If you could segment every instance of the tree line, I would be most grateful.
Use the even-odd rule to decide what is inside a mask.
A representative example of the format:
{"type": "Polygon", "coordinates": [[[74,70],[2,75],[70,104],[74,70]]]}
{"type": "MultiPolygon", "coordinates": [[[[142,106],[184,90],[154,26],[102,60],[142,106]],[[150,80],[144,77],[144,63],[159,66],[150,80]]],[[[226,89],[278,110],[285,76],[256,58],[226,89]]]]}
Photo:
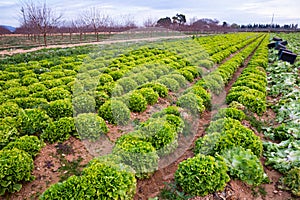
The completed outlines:
{"type": "MultiPolygon", "coordinates": [[[[81,42],[83,36],[87,33],[92,33],[95,35],[96,41],[99,41],[99,33],[105,33],[110,34],[110,33],[126,31],[137,27],[136,23],[132,15],[128,15],[122,16],[122,21],[118,21],[112,17],[104,13],[100,8],[94,7],[84,10],[74,19],[69,20],[65,20],[62,14],[56,13],[54,9],[48,6],[46,2],[42,3],[35,3],[32,1],[24,1],[22,4],[19,15],[20,27],[18,27],[14,33],[27,35],[34,40],[38,37],[43,37],[44,46],[47,46],[47,35],[55,33],[69,33],[70,35],[75,33],[79,35],[81,42]]],[[[230,31],[235,31],[249,29],[253,30],[264,29],[298,29],[298,24],[287,25],[281,26],[277,24],[257,24],[239,25],[234,23],[230,25],[225,21],[221,23],[216,19],[207,19],[209,18],[198,19],[194,16],[188,23],[185,14],[177,14],[171,17],[164,17],[157,20],[150,18],[146,19],[143,23],[143,27],[161,27],[179,31],[189,31],[193,32],[198,31],[221,31],[225,32],[230,31]]],[[[7,34],[7,30],[0,27],[0,34],[7,34]]]]}

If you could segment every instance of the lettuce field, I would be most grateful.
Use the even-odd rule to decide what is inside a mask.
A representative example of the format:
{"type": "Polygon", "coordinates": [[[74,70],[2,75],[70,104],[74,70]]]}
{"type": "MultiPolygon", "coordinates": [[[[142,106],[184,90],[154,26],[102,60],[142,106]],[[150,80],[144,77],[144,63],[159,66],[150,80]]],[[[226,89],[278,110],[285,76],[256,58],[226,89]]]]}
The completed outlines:
{"type": "Polygon", "coordinates": [[[0,62],[0,199],[102,199],[142,200],[179,199],[296,199],[300,197],[300,63],[299,56],[292,62],[283,57],[287,54],[297,56],[300,52],[300,33],[255,33],[247,32],[185,37],[169,39],[128,41],[75,47],[46,49],[28,53],[23,53],[3,57],[0,62]]]}

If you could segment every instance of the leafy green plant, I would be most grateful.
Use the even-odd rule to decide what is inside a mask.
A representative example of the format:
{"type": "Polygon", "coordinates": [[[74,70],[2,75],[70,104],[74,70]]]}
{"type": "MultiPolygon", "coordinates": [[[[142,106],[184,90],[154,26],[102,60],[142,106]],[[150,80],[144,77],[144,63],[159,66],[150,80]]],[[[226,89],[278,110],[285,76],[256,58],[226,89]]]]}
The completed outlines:
{"type": "Polygon", "coordinates": [[[300,167],[300,150],[299,152],[300,145],[300,141],[293,138],[288,139],[279,143],[265,142],[264,142],[263,146],[264,148],[264,152],[263,154],[266,159],[265,165],[270,166],[282,173],[286,173],[290,170],[295,167],[300,167]]]}
{"type": "Polygon", "coordinates": [[[220,109],[219,109],[217,114],[213,116],[213,120],[217,120],[220,119],[227,117],[225,118],[230,118],[235,119],[239,121],[241,121],[245,119],[246,117],[245,113],[241,110],[239,110],[235,108],[222,108],[220,109]]]}
{"type": "Polygon", "coordinates": [[[263,121],[256,118],[253,113],[246,110],[245,109],[246,116],[246,120],[250,122],[251,126],[254,128],[259,132],[261,132],[262,129],[268,125],[263,121]]]}
{"type": "Polygon", "coordinates": [[[94,95],[95,100],[96,104],[96,108],[98,109],[110,98],[109,95],[102,91],[103,92],[100,92],[96,91],[94,95]]]}
{"type": "Polygon", "coordinates": [[[293,194],[299,197],[300,195],[300,168],[296,168],[298,167],[291,169],[285,176],[280,179],[280,180],[281,185],[278,186],[282,189],[288,190],[291,190],[293,194]]]}
{"type": "Polygon", "coordinates": [[[63,86],[63,84],[64,84],[62,80],[58,79],[52,79],[50,80],[45,80],[41,82],[43,84],[47,87],[45,88],[52,89],[57,88],[63,86]]]}
{"type": "Polygon", "coordinates": [[[48,104],[47,100],[43,98],[24,97],[20,98],[16,98],[11,101],[15,103],[21,108],[26,109],[40,108],[43,107],[48,104]]]}
{"type": "Polygon", "coordinates": [[[194,115],[201,114],[205,109],[205,105],[204,107],[202,98],[192,93],[187,93],[178,98],[178,101],[176,102],[177,106],[187,109],[187,111],[194,115]]]}
{"type": "Polygon", "coordinates": [[[159,96],[157,92],[156,92],[151,88],[143,88],[139,90],[140,92],[146,100],[149,105],[153,105],[153,104],[157,103],[159,96]]]}
{"type": "Polygon", "coordinates": [[[108,83],[114,82],[114,80],[112,76],[108,74],[101,74],[99,77],[99,85],[103,86],[108,83]]]}
{"type": "Polygon", "coordinates": [[[51,88],[53,89],[47,90],[45,92],[45,96],[48,101],[52,101],[68,98],[70,99],[71,97],[71,93],[69,91],[62,88],[51,88]]]}
{"type": "Polygon", "coordinates": [[[180,87],[181,88],[185,88],[187,85],[187,81],[184,76],[183,76],[180,74],[179,74],[173,73],[175,74],[170,74],[160,77],[163,78],[169,78],[173,79],[177,81],[180,87]]]}
{"type": "Polygon", "coordinates": [[[117,71],[113,71],[109,72],[109,76],[110,74],[111,76],[112,77],[114,81],[116,81],[120,79],[124,76],[125,70],[115,70],[117,71]]]}
{"type": "Polygon", "coordinates": [[[182,133],[183,130],[185,126],[184,120],[179,117],[175,115],[171,114],[167,114],[165,115],[164,115],[162,119],[167,121],[168,123],[172,125],[177,133],[182,133]]]}
{"type": "Polygon", "coordinates": [[[152,118],[163,117],[165,115],[172,114],[170,115],[180,116],[180,114],[179,107],[175,106],[167,106],[169,107],[165,108],[162,110],[158,112],[153,113],[152,117],[151,115],[152,118]]]}
{"type": "Polygon", "coordinates": [[[19,87],[12,87],[6,90],[3,90],[3,93],[9,97],[11,99],[22,97],[26,97],[29,96],[29,91],[27,87],[23,86],[19,87]]]}
{"type": "Polygon", "coordinates": [[[91,197],[94,199],[98,197],[105,199],[105,198],[120,199],[132,199],[136,191],[136,180],[133,171],[127,166],[123,164],[115,164],[111,162],[106,162],[96,161],[91,165],[87,167],[83,170],[83,174],[87,179],[89,183],[88,185],[93,189],[96,189],[95,195],[91,197]],[[102,178],[104,177],[110,177],[108,178],[102,178]]]}
{"type": "Polygon", "coordinates": [[[175,79],[164,77],[160,78],[156,81],[159,83],[161,83],[161,84],[166,86],[169,90],[173,92],[177,92],[180,88],[180,86],[178,82],[175,79]]]}
{"type": "Polygon", "coordinates": [[[50,122],[41,135],[41,137],[42,139],[51,143],[60,142],[62,142],[66,140],[75,132],[75,128],[74,119],[71,117],[64,117],[62,118],[61,118],[56,121],[50,122]]]}
{"type": "Polygon", "coordinates": [[[195,144],[195,148],[194,150],[196,154],[199,153],[207,155],[214,155],[217,153],[221,153],[229,148],[240,146],[246,149],[250,149],[255,155],[259,157],[262,152],[262,142],[258,136],[256,136],[254,132],[247,128],[242,125],[239,121],[228,118],[220,119],[216,121],[211,123],[210,127],[209,127],[205,136],[200,138],[196,140],[195,144]]]}
{"type": "Polygon", "coordinates": [[[137,88],[138,86],[138,84],[132,79],[128,77],[124,77],[126,78],[119,79],[117,82],[117,84],[119,84],[123,88],[125,93],[127,93],[137,88]]]}
{"type": "Polygon", "coordinates": [[[167,120],[163,120],[159,118],[158,118],[153,119],[151,118],[145,122],[141,124],[141,128],[140,129],[143,133],[145,136],[145,141],[150,142],[158,152],[159,155],[165,155],[170,153],[176,149],[178,145],[177,138],[178,136],[176,131],[176,127],[168,122],[167,120]]]}
{"type": "Polygon", "coordinates": [[[158,166],[158,156],[156,150],[151,143],[143,140],[143,136],[136,132],[132,132],[118,138],[112,153],[121,157],[123,163],[131,167],[135,170],[135,175],[139,178],[146,178],[155,171],[157,170],[158,166]]]}
{"type": "Polygon", "coordinates": [[[215,64],[210,60],[206,60],[208,59],[204,60],[200,60],[198,64],[200,65],[198,66],[204,67],[208,69],[209,69],[215,64]]]}
{"type": "Polygon", "coordinates": [[[89,167],[85,168],[82,176],[72,176],[65,181],[53,185],[44,192],[40,197],[41,200],[52,199],[86,199],[87,195],[91,199],[132,199],[135,193],[136,187],[136,180],[133,173],[123,164],[116,164],[109,162],[94,162],[89,167]]]}
{"type": "Polygon", "coordinates": [[[233,87],[241,86],[245,86],[249,88],[257,90],[262,92],[266,92],[266,84],[262,81],[260,81],[256,79],[257,80],[251,80],[248,76],[247,79],[242,80],[240,79],[233,84],[233,87]]]}
{"type": "Polygon", "coordinates": [[[266,98],[264,97],[260,97],[253,95],[244,93],[243,95],[239,97],[237,101],[244,105],[250,110],[258,114],[258,115],[262,115],[266,110],[266,98]]]}
{"type": "Polygon", "coordinates": [[[22,150],[21,150],[14,148],[15,149],[7,150],[0,150],[0,186],[1,184],[0,190],[0,194],[1,196],[5,194],[7,192],[11,193],[19,191],[22,187],[22,182],[25,181],[30,181],[34,180],[34,178],[31,174],[32,171],[34,166],[33,165],[33,160],[29,154],[22,150]]]}
{"type": "Polygon", "coordinates": [[[277,140],[282,141],[286,140],[292,137],[293,137],[293,133],[292,135],[290,129],[292,130],[295,128],[289,126],[284,123],[283,123],[276,127],[268,127],[264,134],[269,138],[273,140],[277,140]]]}
{"type": "Polygon", "coordinates": [[[138,87],[138,89],[145,88],[151,88],[156,92],[158,93],[159,97],[163,97],[161,98],[167,97],[168,93],[168,88],[165,86],[159,83],[155,82],[149,82],[151,83],[147,83],[142,85],[138,87]]]}
{"type": "MultiPolygon", "coordinates": [[[[10,142],[15,140],[19,137],[19,133],[12,123],[10,123],[8,124],[2,121],[0,124],[0,150],[4,147],[10,142]]],[[[8,118],[9,117],[5,118],[8,119],[8,118]]]]}
{"type": "Polygon", "coordinates": [[[231,108],[240,110],[244,110],[245,109],[244,105],[236,101],[232,101],[228,106],[228,108],[231,108]]]}
{"type": "Polygon", "coordinates": [[[186,160],[180,163],[177,170],[175,174],[175,180],[178,184],[183,190],[185,192],[192,195],[199,196],[204,196],[211,193],[218,191],[223,190],[227,183],[230,179],[227,173],[227,167],[224,161],[220,157],[216,158],[199,154],[194,157],[186,160]]]}
{"type": "Polygon", "coordinates": [[[27,86],[31,85],[35,83],[37,83],[40,81],[36,78],[28,76],[24,76],[23,78],[22,76],[21,82],[23,86],[27,86]]]}
{"type": "Polygon", "coordinates": [[[200,97],[203,101],[204,106],[208,109],[212,108],[211,107],[211,95],[202,87],[198,85],[193,85],[195,86],[191,87],[186,90],[185,90],[184,94],[191,93],[192,93],[200,97]]]}
{"type": "Polygon", "coordinates": [[[108,83],[103,86],[99,86],[95,89],[100,92],[105,92],[107,95],[112,96],[119,96],[123,94],[124,92],[124,90],[122,86],[118,84],[117,85],[114,81],[114,83],[110,82],[112,83],[108,83]]]}
{"type": "Polygon", "coordinates": [[[51,119],[46,113],[46,112],[40,109],[25,109],[21,111],[20,111],[17,117],[17,128],[21,135],[26,135],[24,134],[30,135],[35,134],[39,135],[48,125],[48,124],[51,120],[51,119]]]}
{"type": "Polygon", "coordinates": [[[68,76],[64,77],[60,79],[63,83],[64,85],[68,85],[67,84],[72,82],[76,79],[72,76],[68,76]]]}
{"type": "Polygon", "coordinates": [[[41,92],[46,90],[47,89],[45,85],[41,83],[36,83],[32,84],[27,87],[31,94],[32,93],[41,92]]]}
{"type": "Polygon", "coordinates": [[[141,85],[146,83],[149,82],[147,78],[144,76],[140,74],[142,73],[138,73],[138,74],[133,75],[133,77],[132,77],[136,82],[138,85],[141,85]]]}
{"type": "Polygon", "coordinates": [[[104,120],[100,117],[93,113],[82,113],[84,114],[79,114],[75,119],[75,124],[78,131],[78,133],[81,139],[86,139],[91,140],[93,141],[98,139],[102,134],[106,134],[108,131],[108,129],[104,120]]]}
{"type": "Polygon", "coordinates": [[[132,92],[129,96],[129,109],[134,112],[144,112],[146,110],[147,106],[147,102],[146,100],[139,90],[136,90],[132,92]]]}
{"type": "Polygon", "coordinates": [[[99,116],[111,123],[114,124],[125,125],[129,122],[130,118],[130,111],[128,107],[121,101],[115,100],[107,100],[99,109],[99,113],[98,111],[99,116]]]}
{"type": "Polygon", "coordinates": [[[184,76],[187,81],[191,82],[195,79],[194,78],[193,72],[192,74],[189,70],[185,69],[180,69],[175,71],[177,72],[183,76],[184,76]]]}
{"type": "Polygon", "coordinates": [[[253,153],[250,149],[245,150],[244,148],[238,146],[233,148],[223,151],[222,156],[224,159],[228,168],[230,176],[241,180],[245,182],[250,185],[257,186],[261,185],[260,184],[268,182],[268,180],[267,176],[264,172],[263,166],[260,162],[259,158],[255,155],[253,153]]]}
{"type": "Polygon", "coordinates": [[[222,77],[220,74],[216,73],[213,72],[208,75],[204,77],[203,76],[203,81],[202,79],[195,84],[201,86],[205,89],[209,91],[218,95],[223,91],[225,85],[222,77]]]}
{"type": "Polygon", "coordinates": [[[182,68],[181,69],[181,70],[185,70],[190,72],[191,74],[192,72],[193,78],[195,78],[200,77],[202,73],[202,72],[201,68],[194,66],[186,66],[182,68]]]}
{"type": "Polygon", "coordinates": [[[46,108],[46,111],[49,117],[54,118],[52,119],[57,120],[63,117],[72,117],[73,115],[73,109],[72,102],[69,100],[71,99],[64,99],[60,100],[57,100],[50,102],[46,108]]]}
{"type": "MultiPolygon", "coordinates": [[[[96,107],[96,102],[94,97],[88,94],[84,93],[83,94],[73,97],[72,102],[73,107],[74,111],[74,114],[77,115],[81,113],[87,113],[94,112],[96,107]]],[[[100,97],[99,98],[100,100],[100,97]]]]}
{"type": "Polygon", "coordinates": [[[1,105],[0,106],[0,118],[4,118],[9,116],[11,117],[16,117],[20,110],[19,106],[15,103],[11,102],[6,102],[1,105]]]}
{"type": "Polygon", "coordinates": [[[15,148],[19,149],[24,151],[33,157],[34,157],[40,152],[41,148],[45,146],[44,142],[43,142],[36,136],[28,136],[26,135],[19,138],[14,141],[10,142],[8,145],[3,148],[3,150],[11,150],[15,148]]]}
{"type": "Polygon", "coordinates": [[[151,70],[147,70],[143,72],[142,71],[141,75],[148,79],[149,82],[153,81],[157,79],[157,77],[154,72],[150,71],[151,70]]]}

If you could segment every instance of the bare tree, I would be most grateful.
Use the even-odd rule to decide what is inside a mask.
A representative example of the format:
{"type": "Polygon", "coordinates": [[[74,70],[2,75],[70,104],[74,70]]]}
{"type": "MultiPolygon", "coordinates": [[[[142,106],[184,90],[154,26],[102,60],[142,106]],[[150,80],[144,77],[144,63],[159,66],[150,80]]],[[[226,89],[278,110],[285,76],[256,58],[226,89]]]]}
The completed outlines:
{"type": "Polygon", "coordinates": [[[154,19],[150,17],[149,17],[146,19],[145,20],[143,23],[144,27],[155,27],[157,20],[154,19]]]}
{"type": "Polygon", "coordinates": [[[121,16],[122,20],[122,24],[125,28],[129,29],[127,28],[135,28],[137,27],[134,19],[134,16],[130,14],[126,14],[128,15],[123,15],[121,16]]]}
{"type": "Polygon", "coordinates": [[[83,34],[86,30],[88,25],[87,25],[85,21],[85,20],[81,17],[76,18],[78,19],[72,20],[72,25],[71,25],[76,32],[79,33],[80,39],[80,43],[82,40],[82,36],[83,34]]]}
{"type": "Polygon", "coordinates": [[[108,15],[102,13],[99,8],[93,7],[92,7],[82,15],[82,18],[86,24],[92,28],[96,36],[97,40],[97,43],[99,40],[99,32],[107,27],[109,23],[110,19],[108,15]]]}
{"type": "Polygon", "coordinates": [[[54,27],[58,26],[59,23],[62,17],[62,15],[57,15],[51,8],[47,6],[46,2],[42,3],[38,3],[36,4],[31,1],[27,1],[29,2],[23,2],[23,4],[21,9],[22,19],[21,19],[23,27],[28,27],[29,29],[33,29],[43,36],[44,40],[44,45],[47,46],[47,36],[54,27]]]}

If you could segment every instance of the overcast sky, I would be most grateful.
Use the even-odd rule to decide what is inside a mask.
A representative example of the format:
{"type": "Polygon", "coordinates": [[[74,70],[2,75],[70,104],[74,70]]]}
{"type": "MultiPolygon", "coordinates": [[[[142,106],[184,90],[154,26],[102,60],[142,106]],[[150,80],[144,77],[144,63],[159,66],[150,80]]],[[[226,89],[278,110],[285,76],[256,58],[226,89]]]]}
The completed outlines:
{"type": "MultiPolygon", "coordinates": [[[[300,0],[250,0],[246,1],[240,0],[180,0],[182,1],[174,0],[173,1],[167,0],[96,0],[46,0],[48,7],[55,9],[57,13],[62,13],[65,19],[73,19],[81,13],[91,7],[99,7],[103,12],[112,16],[119,20],[123,20],[121,16],[129,15],[134,17],[135,20],[140,26],[145,19],[151,18],[156,20],[162,17],[170,16],[171,17],[179,13],[185,14],[188,22],[191,18],[196,17],[199,19],[204,18],[218,19],[221,22],[225,21],[230,24],[235,23],[240,24],[267,23],[271,23],[273,13],[274,15],[274,23],[283,24],[300,24],[300,0]]],[[[18,15],[21,6],[20,2],[25,0],[0,0],[0,24],[5,25],[19,26],[18,15]]]]}

